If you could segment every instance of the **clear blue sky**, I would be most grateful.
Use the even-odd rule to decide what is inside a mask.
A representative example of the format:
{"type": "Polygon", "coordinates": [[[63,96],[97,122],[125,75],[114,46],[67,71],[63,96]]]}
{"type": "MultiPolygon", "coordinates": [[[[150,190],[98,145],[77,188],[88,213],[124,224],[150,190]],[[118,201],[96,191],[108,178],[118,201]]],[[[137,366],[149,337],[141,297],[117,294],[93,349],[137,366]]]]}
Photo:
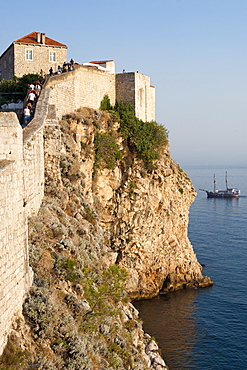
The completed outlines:
{"type": "Polygon", "coordinates": [[[170,149],[173,157],[181,166],[199,164],[246,165],[247,155],[247,0],[128,0],[124,1],[112,0],[100,0],[46,1],[26,3],[19,0],[0,0],[1,11],[0,34],[0,55],[14,40],[34,31],[45,32],[47,36],[68,45],[68,61],[71,57],[80,64],[92,60],[115,59],[117,71],[138,71],[151,77],[151,84],[156,86],[156,120],[166,126],[170,133],[170,149]]]}

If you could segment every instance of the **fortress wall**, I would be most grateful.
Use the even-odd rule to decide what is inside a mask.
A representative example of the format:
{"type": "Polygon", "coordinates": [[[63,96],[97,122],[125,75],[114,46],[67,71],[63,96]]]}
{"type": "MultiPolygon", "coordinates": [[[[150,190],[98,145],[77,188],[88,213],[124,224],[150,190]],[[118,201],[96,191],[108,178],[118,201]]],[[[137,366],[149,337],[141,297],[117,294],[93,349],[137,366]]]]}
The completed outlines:
{"type": "Polygon", "coordinates": [[[150,86],[148,90],[148,98],[149,104],[148,102],[147,109],[148,121],[155,121],[155,96],[156,90],[154,86],[150,86]]]}
{"type": "Polygon", "coordinates": [[[150,78],[142,74],[135,72],[130,72],[126,73],[116,74],[116,99],[130,103],[135,106],[135,113],[138,118],[144,121],[151,121],[155,120],[155,88],[150,86],[150,78]]]}
{"type": "Polygon", "coordinates": [[[34,118],[30,123],[23,131],[23,156],[24,178],[23,200],[24,202],[26,215],[30,216],[37,213],[41,204],[44,194],[44,142],[43,135],[45,122],[48,118],[49,110],[49,90],[43,89],[38,101],[34,118]]]}
{"type": "Polygon", "coordinates": [[[155,121],[154,106],[154,88],[150,86],[150,77],[144,75],[139,73],[135,73],[135,102],[136,116],[144,121],[155,121]]]}
{"type": "Polygon", "coordinates": [[[45,89],[49,89],[49,103],[55,105],[56,111],[57,116],[61,118],[64,115],[69,112],[73,112],[76,108],[75,90],[76,70],[64,73],[59,75],[55,75],[51,76],[46,84],[45,89]]]}
{"type": "Polygon", "coordinates": [[[0,355],[6,343],[8,334],[10,330],[14,315],[21,311],[24,297],[31,284],[32,278],[32,274],[28,262],[27,237],[27,217],[23,205],[23,180],[24,170],[22,157],[23,153],[22,138],[22,130],[15,113],[0,113],[0,135],[1,139],[0,152],[0,251],[0,355]]]}
{"type": "Polygon", "coordinates": [[[30,216],[37,213],[41,204],[44,194],[44,160],[43,137],[43,129],[36,131],[29,141],[24,144],[23,151],[24,180],[24,203],[26,210],[27,215],[30,216]]]}
{"type": "Polygon", "coordinates": [[[88,107],[96,109],[99,109],[101,101],[106,93],[109,97],[112,104],[115,104],[115,75],[106,71],[100,70],[96,67],[82,66],[76,66],[75,70],[58,75],[51,76],[48,81],[45,88],[50,90],[50,98],[49,103],[56,106],[57,117],[61,118],[65,114],[81,107],[88,107]]]}
{"type": "Polygon", "coordinates": [[[112,105],[114,105],[116,100],[115,89],[115,74],[105,71],[99,70],[95,67],[82,66],[78,69],[76,89],[76,101],[77,107],[88,107],[96,109],[99,109],[101,101],[106,93],[109,97],[112,105]]]}
{"type": "Polygon", "coordinates": [[[44,190],[44,159],[43,136],[43,127],[48,115],[48,110],[49,92],[44,90],[42,92],[38,102],[34,119],[30,123],[23,131],[15,113],[0,113],[0,226],[0,356],[4,348],[15,315],[21,312],[24,298],[32,283],[32,272],[29,266],[28,257],[28,227],[27,222],[28,216],[37,213],[42,202],[44,190]]]}
{"type": "Polygon", "coordinates": [[[135,105],[135,73],[133,72],[130,72],[126,73],[121,73],[116,75],[116,100],[121,101],[127,102],[131,104],[135,105]]]}

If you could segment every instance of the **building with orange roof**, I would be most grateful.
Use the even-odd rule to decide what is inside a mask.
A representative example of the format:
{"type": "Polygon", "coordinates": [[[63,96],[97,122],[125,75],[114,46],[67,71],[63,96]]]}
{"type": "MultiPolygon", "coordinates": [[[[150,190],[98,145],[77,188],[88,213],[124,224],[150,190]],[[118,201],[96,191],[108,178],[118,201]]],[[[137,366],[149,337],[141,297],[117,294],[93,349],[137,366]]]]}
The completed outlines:
{"type": "MultiPolygon", "coordinates": [[[[105,94],[109,96],[112,106],[117,100],[133,104],[136,116],[144,121],[150,121],[155,120],[155,88],[150,85],[150,77],[137,72],[129,72],[115,73],[115,64],[114,60],[101,60],[88,62],[81,65],[77,63],[73,70],[68,74],[56,75],[51,78],[52,91],[51,95],[57,105],[59,113],[62,109],[67,109],[65,104],[60,108],[55,100],[60,96],[56,89],[60,91],[64,88],[66,92],[70,91],[71,86],[73,86],[73,92],[71,89],[71,100],[73,100],[73,109],[83,106],[98,109],[105,94]]],[[[67,59],[67,46],[59,42],[47,37],[45,33],[33,32],[14,41],[0,57],[0,79],[12,80],[14,76],[20,77],[25,74],[34,73],[38,73],[42,70],[47,75],[52,66],[54,73],[67,59]]]]}
{"type": "Polygon", "coordinates": [[[67,46],[46,36],[46,33],[37,32],[33,32],[16,40],[8,47],[0,57],[0,79],[12,80],[14,76],[20,77],[25,74],[34,73],[39,73],[41,69],[47,74],[51,66],[55,72],[58,66],[63,64],[67,59],[67,46]]]}

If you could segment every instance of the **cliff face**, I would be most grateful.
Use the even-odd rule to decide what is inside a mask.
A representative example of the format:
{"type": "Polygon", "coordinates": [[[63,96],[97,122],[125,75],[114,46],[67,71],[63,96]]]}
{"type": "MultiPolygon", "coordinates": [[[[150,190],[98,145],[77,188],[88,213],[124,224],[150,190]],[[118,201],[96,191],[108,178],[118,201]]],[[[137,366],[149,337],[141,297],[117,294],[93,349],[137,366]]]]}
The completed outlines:
{"type": "Polygon", "coordinates": [[[143,171],[140,163],[134,159],[129,168],[117,169],[113,174],[106,170],[101,172],[96,181],[94,195],[102,207],[102,213],[101,217],[103,228],[109,232],[112,249],[118,253],[117,262],[128,270],[129,274],[127,289],[132,298],[156,296],[160,290],[173,290],[190,287],[207,285],[210,280],[202,276],[202,270],[187,236],[188,220],[188,210],[195,196],[195,191],[188,176],[178,168],[171,158],[167,150],[159,161],[155,170],[148,174],[143,171]]]}
{"type": "Polygon", "coordinates": [[[119,124],[106,114],[94,111],[90,119],[83,120],[82,115],[86,113],[80,113],[81,118],[71,117],[68,122],[63,134],[70,143],[73,156],[78,158],[73,160],[74,166],[79,167],[84,176],[84,195],[93,205],[99,216],[101,226],[105,230],[111,252],[115,252],[115,262],[128,270],[127,291],[132,298],[149,298],[157,294],[161,290],[173,290],[196,286],[206,286],[212,283],[210,279],[202,276],[202,269],[197,259],[187,235],[188,221],[188,210],[196,194],[190,179],[171,158],[168,149],[165,149],[154,170],[148,171],[143,168],[143,163],[130,151],[121,138],[117,139],[122,151],[123,160],[112,171],[106,168],[97,170],[97,173],[92,176],[94,172],[94,154],[93,145],[96,131],[95,120],[97,120],[97,129],[101,132],[117,132],[119,124]]]}

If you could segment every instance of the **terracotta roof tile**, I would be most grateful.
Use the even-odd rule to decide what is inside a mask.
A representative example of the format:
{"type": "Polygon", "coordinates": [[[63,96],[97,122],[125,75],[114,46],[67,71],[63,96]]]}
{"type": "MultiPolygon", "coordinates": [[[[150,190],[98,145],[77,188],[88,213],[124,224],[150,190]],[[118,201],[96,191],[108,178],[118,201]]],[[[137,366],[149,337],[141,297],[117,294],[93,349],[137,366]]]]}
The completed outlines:
{"type": "MultiPolygon", "coordinates": [[[[39,44],[37,41],[37,32],[33,32],[25,36],[14,41],[14,42],[19,43],[35,44],[39,44]]],[[[64,44],[63,44],[45,36],[45,45],[55,46],[66,47],[66,48],[68,47],[64,44]]]]}

